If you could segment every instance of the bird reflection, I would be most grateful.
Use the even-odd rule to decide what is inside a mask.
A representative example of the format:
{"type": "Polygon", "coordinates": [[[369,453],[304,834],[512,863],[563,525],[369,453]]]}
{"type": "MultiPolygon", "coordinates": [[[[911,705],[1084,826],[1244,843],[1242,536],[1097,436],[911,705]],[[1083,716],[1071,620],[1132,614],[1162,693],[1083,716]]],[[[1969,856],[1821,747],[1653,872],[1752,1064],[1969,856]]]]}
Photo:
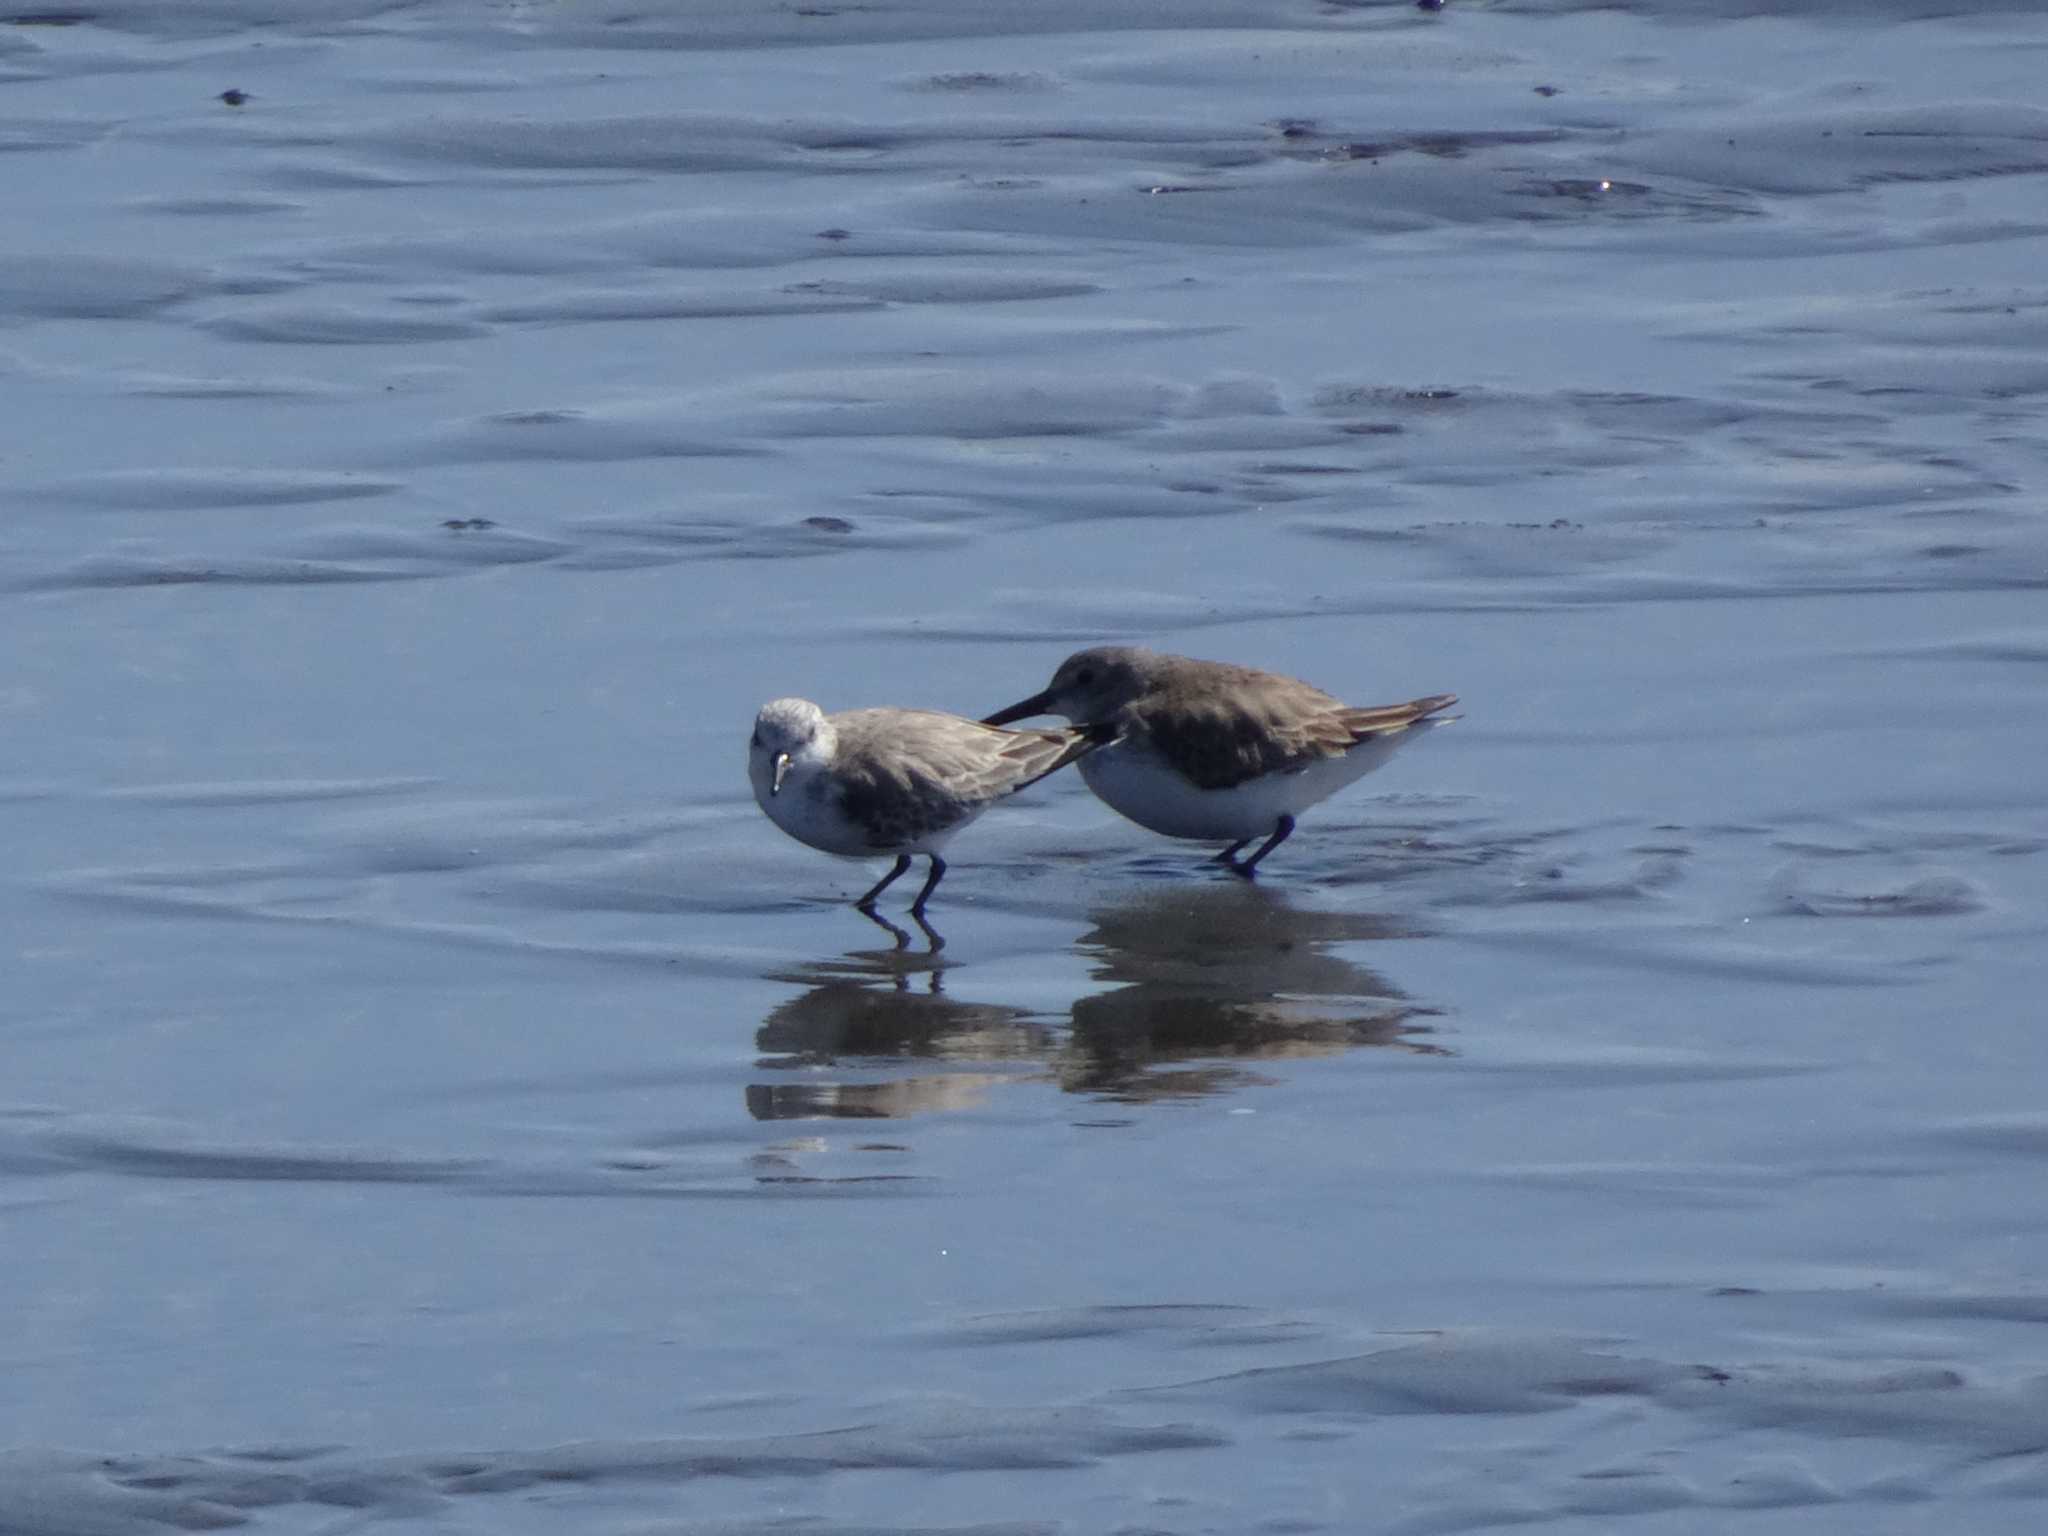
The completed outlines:
{"type": "Polygon", "coordinates": [[[761,1120],[823,1117],[886,1118],[971,1106],[982,1101],[990,1085],[1008,1074],[966,1070],[971,1063],[1041,1063],[1054,1047],[1052,1029],[1021,1007],[953,1000],[943,989],[942,939],[923,951],[913,949],[904,941],[890,950],[862,950],[773,979],[812,982],[810,989],[773,1009],[756,1033],[761,1068],[793,1074],[793,1081],[749,1084],[745,1095],[750,1114],[761,1120]],[[807,1080],[795,1074],[815,1073],[864,1060],[899,1067],[905,1060],[930,1062],[933,1070],[871,1081],[807,1080]]]}
{"type": "Polygon", "coordinates": [[[1059,1082],[1070,1091],[1138,1101],[1209,1094],[1261,1080],[1244,1062],[1332,1054],[1364,1046],[1392,1046],[1420,1054],[1449,1055],[1416,1020],[1435,1011],[1414,1003],[1378,973],[1333,951],[1338,944],[1405,936],[1390,920],[1369,915],[1297,910],[1274,888],[1255,885],[1190,884],[1152,889],[1132,900],[1090,914],[1095,926],[1077,942],[1096,958],[1095,979],[1122,984],[1075,1001],[1069,1038],[1054,1062],[1059,1082]]]}
{"type": "Polygon", "coordinates": [[[900,931],[894,948],[860,950],[773,976],[808,988],[771,1011],[757,1032],[758,1066],[779,1080],[748,1085],[746,1103],[755,1119],[890,1118],[979,1105],[996,1082],[1049,1077],[1065,1091],[1134,1102],[1214,1094],[1263,1080],[1251,1063],[1387,1045],[1422,1054],[1449,1055],[1419,1019],[1431,1014],[1374,971],[1336,951],[1338,946],[1404,935],[1383,917],[1295,909],[1278,890],[1260,885],[1191,883],[1150,890],[1089,914],[1093,926],[1077,941],[1096,981],[1112,985],[1072,1003],[1070,1028],[1061,1031],[1045,1014],[1008,1004],[958,1001],[945,992],[942,940],[917,950],[900,931]]]}
{"type": "MultiPolygon", "coordinates": [[[[912,939],[908,931],[883,916],[873,906],[857,906],[856,911],[892,935],[896,952],[910,951],[912,939]]],[[[909,914],[928,942],[927,955],[936,956],[944,947],[944,938],[928,922],[923,912],[912,909],[909,914]]]]}

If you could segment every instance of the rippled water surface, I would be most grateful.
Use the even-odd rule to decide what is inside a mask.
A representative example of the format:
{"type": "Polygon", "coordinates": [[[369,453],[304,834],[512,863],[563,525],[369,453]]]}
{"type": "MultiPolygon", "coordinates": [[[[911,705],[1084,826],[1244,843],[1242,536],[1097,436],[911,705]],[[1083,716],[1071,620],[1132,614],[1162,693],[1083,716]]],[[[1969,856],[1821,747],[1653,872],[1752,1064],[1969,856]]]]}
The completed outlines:
{"type": "Polygon", "coordinates": [[[1027,1533],[2039,1530],[2048,1501],[2048,1035],[2048,429],[2048,14],[1868,0],[1789,20],[1761,3],[1340,3],[749,5],[91,0],[0,20],[0,1326],[0,1530],[126,1536],[169,1529],[1027,1533]],[[1037,689],[1066,651],[1109,638],[1276,667],[1365,704],[1454,689],[1464,718],[1312,814],[1248,885],[1113,816],[1065,773],[963,835],[931,913],[944,948],[846,906],[875,875],[789,842],[754,809],[743,771],[747,721],[769,696],[987,711],[1037,689]]]}

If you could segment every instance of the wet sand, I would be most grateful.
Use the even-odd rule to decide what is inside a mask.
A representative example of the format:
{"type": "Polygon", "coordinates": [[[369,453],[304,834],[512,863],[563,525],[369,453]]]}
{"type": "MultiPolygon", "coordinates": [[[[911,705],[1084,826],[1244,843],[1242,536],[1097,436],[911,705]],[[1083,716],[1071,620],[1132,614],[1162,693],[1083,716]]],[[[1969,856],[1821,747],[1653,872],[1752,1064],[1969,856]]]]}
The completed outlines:
{"type": "Polygon", "coordinates": [[[2048,136],[2035,9],[1862,2],[1813,23],[1738,0],[1647,7],[1193,4],[1166,31],[1146,6],[733,8],[114,2],[0,23],[8,225],[0,239],[0,918],[10,983],[0,995],[0,1530],[146,1533],[170,1528],[893,1532],[1642,1530],[2033,1532],[2048,1500],[2048,1228],[2041,1216],[2048,907],[2048,433],[2048,136]],[[744,777],[747,721],[773,695],[984,712],[1033,691],[1071,648],[1122,639],[1286,670],[1362,704],[1456,690],[1464,718],[1309,815],[1248,886],[1112,815],[1063,773],[964,833],[931,912],[942,950],[846,907],[879,872],[802,849],[758,815],[744,777]]]}

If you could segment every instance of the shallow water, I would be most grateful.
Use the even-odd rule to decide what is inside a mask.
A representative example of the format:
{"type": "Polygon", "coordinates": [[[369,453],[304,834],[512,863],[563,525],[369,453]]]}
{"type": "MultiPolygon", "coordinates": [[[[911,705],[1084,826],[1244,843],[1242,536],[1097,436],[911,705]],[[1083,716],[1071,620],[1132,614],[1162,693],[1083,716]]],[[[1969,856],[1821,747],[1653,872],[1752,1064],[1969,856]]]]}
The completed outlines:
{"type": "Polygon", "coordinates": [[[0,409],[0,847],[0,1063],[0,1530],[117,1533],[206,1528],[896,1532],[1642,1530],[2035,1531],[2048,1493],[2042,996],[2048,895],[2046,112],[2037,104],[2048,22],[2031,7],[1865,2],[1794,21],[1740,0],[1646,7],[1213,3],[973,9],[111,1],[0,24],[0,409]],[[745,722],[770,695],[985,711],[1037,688],[1066,650],[1114,637],[1278,667],[1363,703],[1455,689],[1465,717],[1313,814],[1247,887],[1052,779],[962,837],[933,910],[943,950],[844,906],[875,874],[801,849],[758,816],[743,777],[745,722]]]}

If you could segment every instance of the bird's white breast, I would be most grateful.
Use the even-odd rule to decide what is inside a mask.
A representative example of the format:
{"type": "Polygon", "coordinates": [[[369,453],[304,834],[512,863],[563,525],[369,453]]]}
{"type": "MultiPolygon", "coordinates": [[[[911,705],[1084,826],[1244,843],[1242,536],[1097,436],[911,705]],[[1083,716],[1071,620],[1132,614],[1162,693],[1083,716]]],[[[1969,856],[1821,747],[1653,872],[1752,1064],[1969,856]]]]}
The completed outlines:
{"type": "Polygon", "coordinates": [[[1270,834],[1282,815],[1296,815],[1384,763],[1403,739],[1399,735],[1364,742],[1342,756],[1322,759],[1299,771],[1269,774],[1226,789],[1200,789],[1176,770],[1147,742],[1130,739],[1094,752],[1080,761],[1078,768],[1091,791],[1120,814],[1153,832],[1179,838],[1231,841],[1270,834]]]}
{"type": "Polygon", "coordinates": [[[793,761],[779,793],[771,792],[772,769],[758,769],[750,775],[757,803],[783,832],[813,848],[842,857],[869,859],[896,853],[938,854],[955,834],[979,815],[981,807],[942,827],[933,828],[919,836],[876,846],[871,829],[846,814],[837,776],[830,761],[800,756],[793,761]]]}
{"type": "Polygon", "coordinates": [[[791,764],[779,792],[771,791],[770,773],[763,771],[752,774],[755,797],[761,808],[780,829],[795,839],[821,851],[850,857],[871,856],[876,852],[866,845],[864,831],[843,814],[825,765],[798,759],[791,764]]]}

